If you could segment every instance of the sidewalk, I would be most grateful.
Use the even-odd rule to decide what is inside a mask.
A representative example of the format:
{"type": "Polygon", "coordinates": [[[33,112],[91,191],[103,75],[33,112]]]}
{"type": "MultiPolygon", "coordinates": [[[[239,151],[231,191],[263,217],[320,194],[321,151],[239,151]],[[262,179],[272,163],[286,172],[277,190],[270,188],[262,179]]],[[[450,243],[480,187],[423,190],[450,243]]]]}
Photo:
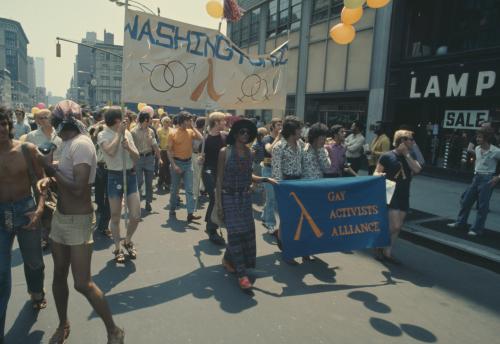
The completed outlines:
{"type": "MultiPolygon", "coordinates": [[[[480,237],[469,237],[465,231],[447,228],[446,224],[455,220],[459,209],[459,201],[461,196],[468,184],[459,182],[423,176],[416,176],[412,182],[410,202],[412,209],[408,215],[403,230],[402,237],[428,246],[432,246],[453,256],[458,259],[469,261],[495,271],[500,271],[500,191],[497,187],[494,191],[490,203],[490,211],[486,224],[486,230],[484,235],[480,237]]],[[[474,222],[477,210],[473,209],[470,214],[469,225],[474,222]]]]}

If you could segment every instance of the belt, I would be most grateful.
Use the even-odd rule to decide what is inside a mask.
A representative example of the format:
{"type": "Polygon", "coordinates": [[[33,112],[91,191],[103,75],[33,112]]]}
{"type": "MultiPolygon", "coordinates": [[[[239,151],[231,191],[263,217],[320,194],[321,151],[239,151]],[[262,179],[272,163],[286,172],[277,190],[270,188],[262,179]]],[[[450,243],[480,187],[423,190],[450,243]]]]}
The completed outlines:
{"type": "Polygon", "coordinates": [[[266,167],[272,167],[272,165],[273,164],[269,163],[262,162],[262,165],[266,167]]]}
{"type": "MultiPolygon", "coordinates": [[[[116,175],[123,174],[123,170],[108,170],[108,174],[114,174],[116,175]]],[[[134,168],[126,170],[126,173],[129,174],[135,173],[135,169],[134,168]]]]}
{"type": "Polygon", "coordinates": [[[153,155],[153,152],[149,152],[147,153],[140,153],[139,156],[142,157],[147,157],[153,155]]]}
{"type": "Polygon", "coordinates": [[[174,157],[174,160],[183,162],[187,162],[191,161],[191,157],[186,159],[182,159],[180,158],[174,157]]]}

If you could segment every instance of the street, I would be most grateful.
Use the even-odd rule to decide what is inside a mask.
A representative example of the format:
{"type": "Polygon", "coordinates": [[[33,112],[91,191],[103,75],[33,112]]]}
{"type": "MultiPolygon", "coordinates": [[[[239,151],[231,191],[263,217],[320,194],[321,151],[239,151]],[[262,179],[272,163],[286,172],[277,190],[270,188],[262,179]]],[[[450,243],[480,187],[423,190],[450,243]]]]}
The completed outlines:
{"type": "MultiPolygon", "coordinates": [[[[397,267],[385,266],[372,258],[369,252],[352,252],[321,254],[315,260],[293,267],[282,263],[278,250],[257,220],[257,268],[250,273],[255,280],[254,296],[248,295],[239,290],[235,277],[227,274],[220,264],[223,250],[209,242],[202,223],[185,227],[186,209],[177,212],[177,220],[168,220],[167,195],[160,195],[153,203],[153,212],[144,218],[135,237],[138,250],[138,259],[116,267],[111,252],[111,240],[96,234],[93,268],[94,280],[106,294],[117,324],[126,330],[126,343],[396,343],[492,343],[498,341],[500,314],[500,275],[453,259],[419,246],[400,240],[395,253],[404,264],[397,267]]],[[[13,289],[7,313],[6,343],[47,343],[57,325],[57,316],[50,287],[52,279],[52,258],[45,255],[48,308],[35,317],[28,300],[20,252],[16,244],[13,253],[13,289]]],[[[68,343],[106,343],[105,328],[84,298],[72,289],[72,276],[69,280],[70,291],[69,314],[72,327],[68,343]]],[[[255,207],[255,214],[259,213],[259,207],[255,207]]]]}

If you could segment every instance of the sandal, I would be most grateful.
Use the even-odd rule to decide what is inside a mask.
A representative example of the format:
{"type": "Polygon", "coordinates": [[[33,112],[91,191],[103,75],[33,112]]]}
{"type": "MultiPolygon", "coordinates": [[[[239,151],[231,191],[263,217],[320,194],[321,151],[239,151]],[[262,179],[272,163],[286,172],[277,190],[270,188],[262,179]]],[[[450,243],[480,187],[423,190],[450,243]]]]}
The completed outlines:
{"type": "Polygon", "coordinates": [[[71,325],[67,324],[66,325],[58,327],[55,332],[52,336],[49,341],[49,344],[62,344],[66,343],[66,339],[69,337],[70,331],[70,326],[71,325]]]}
{"type": "Polygon", "coordinates": [[[43,291],[41,294],[41,298],[39,299],[35,299],[32,294],[31,298],[32,306],[35,311],[39,311],[46,308],[47,306],[47,301],[45,297],[45,293],[43,291]]]}
{"type": "Polygon", "coordinates": [[[119,250],[114,250],[113,253],[115,256],[115,262],[119,264],[124,264],[125,262],[125,257],[123,252],[120,248],[119,250]]]}
{"type": "Polygon", "coordinates": [[[247,290],[252,288],[252,285],[248,277],[247,276],[243,276],[245,277],[239,278],[239,285],[241,289],[246,290],[247,290]]]}
{"type": "Polygon", "coordinates": [[[123,329],[117,328],[117,330],[112,335],[108,335],[108,344],[123,344],[125,335],[123,329]]]}
{"type": "Polygon", "coordinates": [[[137,251],[133,243],[133,242],[129,241],[131,242],[125,243],[127,242],[123,242],[123,247],[127,250],[128,256],[129,254],[130,259],[136,259],[137,257],[137,251]]]}
{"type": "Polygon", "coordinates": [[[230,262],[225,259],[222,259],[222,264],[225,269],[228,273],[234,274],[236,271],[234,267],[230,262]]]}

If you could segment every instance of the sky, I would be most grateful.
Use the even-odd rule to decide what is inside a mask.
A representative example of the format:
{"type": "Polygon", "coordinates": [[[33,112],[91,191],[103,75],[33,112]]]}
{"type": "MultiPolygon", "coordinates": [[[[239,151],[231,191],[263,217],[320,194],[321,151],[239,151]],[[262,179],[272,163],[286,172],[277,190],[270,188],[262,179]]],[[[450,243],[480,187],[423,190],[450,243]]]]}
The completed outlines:
{"type": "MultiPolygon", "coordinates": [[[[124,8],[116,5],[108,0],[0,0],[0,17],[11,19],[20,22],[29,40],[28,49],[28,55],[34,57],[43,57],[45,61],[45,75],[47,91],[52,91],[52,95],[65,97],[72,76],[77,46],[69,43],[61,42],[61,58],[56,58],[56,37],[60,37],[78,41],[85,37],[86,32],[97,32],[97,38],[103,40],[104,29],[115,34],[115,44],[123,45],[124,8]]],[[[161,16],[209,28],[218,29],[218,20],[212,18],[206,13],[205,6],[206,0],[138,0],[143,4],[154,10],[160,6],[161,16]]]]}

